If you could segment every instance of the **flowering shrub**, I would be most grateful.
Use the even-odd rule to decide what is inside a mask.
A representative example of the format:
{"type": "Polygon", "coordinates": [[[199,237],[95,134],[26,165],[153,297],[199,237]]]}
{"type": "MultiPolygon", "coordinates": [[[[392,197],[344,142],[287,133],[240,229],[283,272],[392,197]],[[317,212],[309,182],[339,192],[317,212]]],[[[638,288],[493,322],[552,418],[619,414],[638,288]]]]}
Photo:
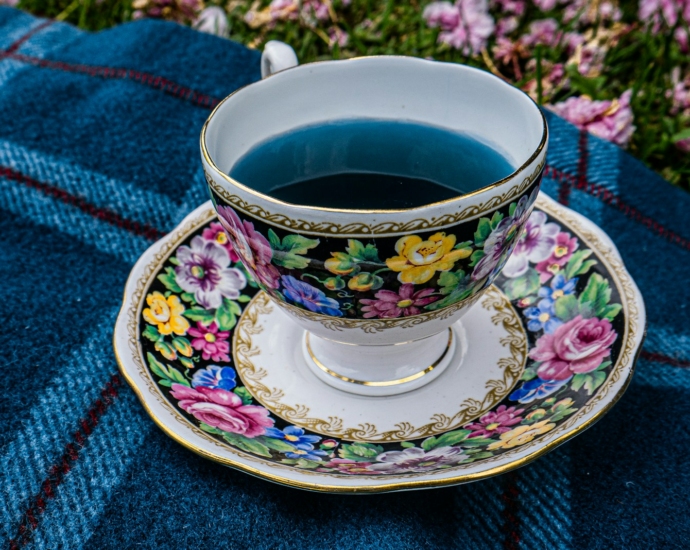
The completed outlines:
{"type": "MultiPolygon", "coordinates": [[[[231,38],[258,50],[271,38],[292,44],[301,62],[366,55],[401,54],[469,64],[487,70],[525,90],[537,101],[583,129],[625,148],[675,183],[690,188],[690,0],[469,0],[373,2],[362,0],[231,0],[227,2],[196,0],[101,0],[76,6],[71,0],[20,0],[19,7],[50,17],[59,17],[95,31],[122,21],[146,17],[162,18],[190,25],[198,30],[231,38]]],[[[17,0],[0,0],[0,4],[15,4],[17,0]]],[[[275,280],[273,273],[259,273],[275,280]]]]}

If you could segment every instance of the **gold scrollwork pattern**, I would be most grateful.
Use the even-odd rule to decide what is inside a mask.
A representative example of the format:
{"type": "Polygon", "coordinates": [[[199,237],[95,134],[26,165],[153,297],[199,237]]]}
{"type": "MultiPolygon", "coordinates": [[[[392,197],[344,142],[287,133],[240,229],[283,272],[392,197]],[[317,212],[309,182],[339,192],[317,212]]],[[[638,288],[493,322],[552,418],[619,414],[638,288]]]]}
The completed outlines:
{"type": "Polygon", "coordinates": [[[351,441],[382,442],[394,442],[417,439],[439,434],[456,428],[480,416],[501,401],[511,390],[522,374],[527,360],[527,336],[518,315],[505,295],[492,285],[485,294],[481,305],[486,309],[497,313],[491,318],[493,323],[502,327],[508,335],[500,340],[502,347],[507,347],[509,355],[499,360],[498,364],[504,373],[502,379],[487,381],[485,395],[478,399],[467,399],[460,404],[458,412],[452,416],[441,414],[431,415],[429,423],[417,427],[406,421],[395,425],[395,429],[381,432],[372,423],[364,423],[354,427],[345,427],[342,418],[332,416],[325,420],[309,417],[309,408],[303,405],[290,405],[283,403],[284,392],[277,388],[270,388],[261,382],[267,375],[265,370],[256,366],[251,359],[261,353],[252,340],[252,336],[262,331],[261,318],[272,311],[272,303],[268,295],[262,292],[255,297],[246,308],[235,330],[233,341],[233,357],[237,371],[245,386],[258,401],[275,414],[287,421],[306,429],[329,436],[351,441]]]}
{"type": "Polygon", "coordinates": [[[204,172],[209,187],[226,202],[246,215],[253,216],[273,225],[295,232],[325,236],[361,236],[394,235],[417,231],[430,230],[450,226],[482,215],[499,207],[521,195],[540,175],[544,167],[543,159],[531,174],[502,194],[493,196],[485,202],[470,205],[463,209],[427,219],[420,218],[404,222],[392,221],[381,222],[373,225],[365,222],[354,222],[342,224],[330,221],[308,221],[294,218],[279,212],[271,212],[259,205],[251,203],[228,191],[214,180],[208,172],[204,172]]]}
{"type": "Polygon", "coordinates": [[[324,328],[334,331],[342,331],[348,329],[359,329],[366,333],[371,334],[393,329],[405,329],[414,327],[422,323],[432,320],[445,320],[461,310],[472,306],[481,298],[490,287],[479,291],[471,297],[439,310],[412,316],[394,319],[354,319],[330,316],[309,311],[281,301],[275,300],[278,305],[290,314],[302,320],[320,323],[324,328]]]}

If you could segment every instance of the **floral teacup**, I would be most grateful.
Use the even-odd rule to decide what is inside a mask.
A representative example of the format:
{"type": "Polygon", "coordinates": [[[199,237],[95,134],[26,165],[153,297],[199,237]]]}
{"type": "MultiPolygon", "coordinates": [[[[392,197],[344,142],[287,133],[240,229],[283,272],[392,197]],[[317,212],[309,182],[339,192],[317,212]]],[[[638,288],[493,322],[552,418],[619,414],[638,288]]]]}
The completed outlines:
{"type": "MultiPolygon", "coordinates": [[[[249,274],[286,314],[282,322],[296,322],[305,329],[302,351],[312,370],[326,382],[347,391],[369,395],[388,395],[411,390],[434,379],[461,349],[452,327],[488,288],[508,260],[536,200],[546,155],[547,127],[541,111],[527,95],[490,74],[467,66],[402,57],[383,56],[303,65],[280,72],[229,95],[211,114],[201,134],[202,159],[213,201],[234,253],[249,274]],[[466,195],[420,207],[401,210],[352,210],[314,207],[282,202],[228,177],[235,162],[257,143],[299,127],[354,117],[410,121],[466,133],[497,147],[517,169],[508,177],[466,195]]],[[[263,69],[291,66],[280,47],[264,53],[263,69]]]]}

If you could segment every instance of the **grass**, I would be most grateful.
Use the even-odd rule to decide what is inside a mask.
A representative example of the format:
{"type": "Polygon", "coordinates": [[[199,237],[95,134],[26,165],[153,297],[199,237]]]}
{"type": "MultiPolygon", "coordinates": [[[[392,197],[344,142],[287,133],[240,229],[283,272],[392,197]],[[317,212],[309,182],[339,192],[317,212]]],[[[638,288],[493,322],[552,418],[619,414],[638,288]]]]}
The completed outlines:
{"type": "MultiPolygon", "coordinates": [[[[273,39],[285,41],[294,47],[301,62],[367,55],[394,54],[416,56],[468,64],[494,71],[520,87],[530,87],[534,96],[542,103],[553,103],[574,95],[586,95],[600,100],[618,98],[625,90],[632,89],[632,105],[636,129],[628,148],[629,152],[657,171],[674,184],[690,191],[690,153],[683,153],[676,145],[677,140],[690,136],[690,113],[672,113],[672,100],[666,92],[672,88],[671,73],[677,66],[685,76],[690,68],[690,57],[682,53],[671,32],[653,33],[637,20],[638,2],[621,1],[622,23],[629,26],[628,31],[615,39],[603,40],[606,46],[603,70],[582,75],[563,43],[550,47],[538,46],[517,59],[504,64],[492,54],[493,37],[481,55],[470,56],[437,41],[438,29],[428,28],[421,14],[428,1],[354,0],[346,7],[341,0],[334,0],[328,20],[319,22],[299,19],[252,26],[245,21],[246,13],[265,14],[269,1],[231,0],[222,6],[228,16],[230,38],[254,48],[261,48],[266,41],[273,39]],[[542,78],[553,63],[564,63],[569,85],[546,86],[542,78]],[[349,42],[344,48],[330,44],[329,31],[335,27],[349,33],[349,42]]],[[[19,7],[35,14],[67,21],[84,29],[96,31],[130,20],[134,12],[131,0],[21,0],[19,7]]],[[[563,30],[591,31],[590,37],[605,36],[613,27],[598,21],[577,29],[575,23],[562,23],[564,5],[559,5],[551,12],[543,13],[529,1],[517,29],[508,36],[514,39],[527,32],[531,21],[552,17],[559,21],[563,30]]],[[[591,0],[583,12],[604,0],[591,0]]],[[[185,20],[172,10],[167,17],[185,20]]],[[[501,16],[493,8],[490,13],[498,20],[501,16]]],[[[148,7],[162,0],[148,0],[148,7]]]]}

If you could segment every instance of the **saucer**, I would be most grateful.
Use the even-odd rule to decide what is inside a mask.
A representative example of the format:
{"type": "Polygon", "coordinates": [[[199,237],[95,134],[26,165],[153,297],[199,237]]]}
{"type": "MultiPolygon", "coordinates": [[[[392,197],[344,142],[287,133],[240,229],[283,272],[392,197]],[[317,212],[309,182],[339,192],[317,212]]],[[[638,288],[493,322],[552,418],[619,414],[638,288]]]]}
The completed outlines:
{"type": "Polygon", "coordinates": [[[156,424],[175,441],[206,458],[288,486],[324,492],[372,493],[460,484],[496,475],[526,464],[578,434],[602,417],[619,400],[630,380],[646,326],[643,300],[610,239],[592,222],[541,194],[531,218],[534,234],[516,249],[509,278],[503,273],[461,320],[448,331],[447,367],[429,384],[395,396],[369,397],[346,392],[324,383],[320,377],[331,375],[306,363],[302,348],[306,344],[303,331],[250,280],[246,272],[221,249],[228,246],[210,201],[192,212],[177,229],[152,246],[135,265],[127,282],[124,303],[115,325],[114,348],[121,371],[156,424]],[[232,278],[235,295],[215,293],[213,288],[180,286],[178,280],[197,266],[202,258],[221,280],[232,278]]]}

